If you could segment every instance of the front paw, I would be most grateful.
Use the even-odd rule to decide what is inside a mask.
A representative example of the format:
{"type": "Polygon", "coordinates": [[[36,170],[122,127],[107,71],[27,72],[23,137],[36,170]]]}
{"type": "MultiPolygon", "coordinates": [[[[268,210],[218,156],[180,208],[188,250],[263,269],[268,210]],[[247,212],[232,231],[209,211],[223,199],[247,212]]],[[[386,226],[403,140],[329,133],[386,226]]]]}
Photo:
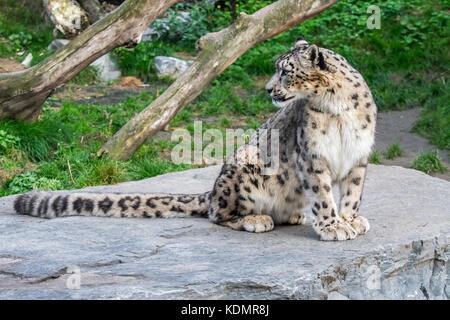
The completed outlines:
{"type": "Polygon", "coordinates": [[[288,222],[287,220],[287,224],[294,225],[301,225],[305,224],[306,220],[306,218],[304,214],[302,213],[298,214],[297,214],[290,216],[288,222]]]}
{"type": "Polygon", "coordinates": [[[319,224],[315,224],[315,228],[320,237],[321,240],[328,241],[336,241],[349,240],[354,239],[357,235],[357,231],[351,226],[347,223],[343,221],[337,221],[333,224],[327,224],[324,226],[320,226],[319,224]]]}
{"type": "Polygon", "coordinates": [[[366,233],[370,230],[370,226],[369,221],[365,218],[361,216],[358,216],[351,221],[346,221],[353,227],[351,228],[355,229],[358,234],[361,235],[366,233]]]}

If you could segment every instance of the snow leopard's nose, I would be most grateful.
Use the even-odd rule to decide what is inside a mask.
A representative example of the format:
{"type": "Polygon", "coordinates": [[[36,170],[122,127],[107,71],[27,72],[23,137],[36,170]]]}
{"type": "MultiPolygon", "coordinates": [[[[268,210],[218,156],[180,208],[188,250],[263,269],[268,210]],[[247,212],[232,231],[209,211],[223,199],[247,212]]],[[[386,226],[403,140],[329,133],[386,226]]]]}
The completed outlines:
{"type": "Polygon", "coordinates": [[[276,83],[277,78],[277,74],[274,74],[271,78],[266,84],[265,87],[266,91],[270,94],[272,93],[276,83]]]}

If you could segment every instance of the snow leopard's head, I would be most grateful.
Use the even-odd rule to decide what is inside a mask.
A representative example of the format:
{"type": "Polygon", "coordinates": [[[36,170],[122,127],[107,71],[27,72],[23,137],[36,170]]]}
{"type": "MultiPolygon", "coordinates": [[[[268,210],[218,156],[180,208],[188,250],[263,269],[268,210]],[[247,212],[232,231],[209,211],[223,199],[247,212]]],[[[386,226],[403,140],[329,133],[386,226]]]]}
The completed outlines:
{"type": "Polygon", "coordinates": [[[335,64],[331,65],[329,60],[331,54],[335,55],[337,60],[341,57],[328,49],[320,48],[314,44],[310,45],[301,37],[296,40],[293,48],[288,52],[279,57],[275,63],[276,72],[266,85],[266,89],[271,96],[274,104],[279,107],[283,107],[296,99],[307,98],[305,99],[323,98],[325,96],[334,94],[336,89],[332,82],[333,76],[336,72],[335,64]]]}

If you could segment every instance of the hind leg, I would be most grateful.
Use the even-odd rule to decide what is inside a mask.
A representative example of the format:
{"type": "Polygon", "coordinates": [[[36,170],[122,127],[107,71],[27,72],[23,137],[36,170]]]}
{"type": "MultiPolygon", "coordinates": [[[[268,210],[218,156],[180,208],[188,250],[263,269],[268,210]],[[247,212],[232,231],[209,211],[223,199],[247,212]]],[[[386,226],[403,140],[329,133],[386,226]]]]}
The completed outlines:
{"type": "Polygon", "coordinates": [[[265,232],[273,230],[274,226],[274,222],[271,216],[265,215],[258,215],[252,214],[241,217],[235,218],[228,221],[220,222],[220,224],[231,228],[235,230],[245,230],[245,231],[258,233],[265,232]]]}

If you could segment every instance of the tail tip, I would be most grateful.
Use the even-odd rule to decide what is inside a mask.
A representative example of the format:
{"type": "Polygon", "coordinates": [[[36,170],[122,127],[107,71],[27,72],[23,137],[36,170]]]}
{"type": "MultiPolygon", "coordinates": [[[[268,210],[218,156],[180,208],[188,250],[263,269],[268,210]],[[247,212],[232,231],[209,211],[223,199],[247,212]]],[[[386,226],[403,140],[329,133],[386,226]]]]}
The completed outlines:
{"type": "Polygon", "coordinates": [[[34,205],[38,197],[39,193],[39,192],[34,191],[19,195],[14,201],[14,205],[13,206],[16,213],[22,215],[31,215],[34,208],[34,205]]]}
{"type": "Polygon", "coordinates": [[[17,214],[26,214],[26,204],[29,197],[27,194],[22,194],[17,197],[16,198],[14,202],[14,209],[17,214]]]}

